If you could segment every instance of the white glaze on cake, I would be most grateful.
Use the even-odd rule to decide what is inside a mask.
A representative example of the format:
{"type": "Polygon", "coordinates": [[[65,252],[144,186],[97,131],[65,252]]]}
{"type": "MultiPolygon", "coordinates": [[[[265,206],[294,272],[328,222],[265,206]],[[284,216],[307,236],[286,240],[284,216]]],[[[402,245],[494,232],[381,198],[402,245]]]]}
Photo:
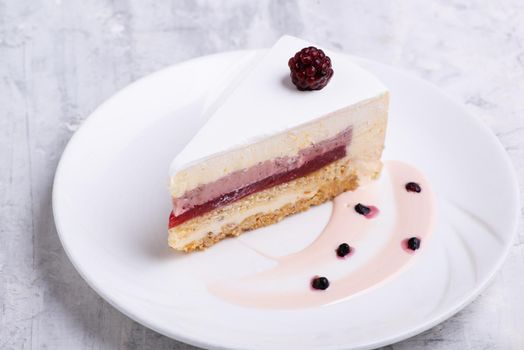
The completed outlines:
{"type": "MultiPolygon", "coordinates": [[[[253,68],[217,109],[204,126],[173,161],[170,170],[172,195],[176,197],[202,183],[215,180],[229,173],[246,168],[266,159],[296,155],[301,148],[331,137],[348,126],[348,120],[344,118],[345,110],[353,105],[381,98],[387,93],[386,87],[373,75],[351,62],[347,56],[323,50],[331,57],[335,73],[329,84],[323,90],[300,92],[291,84],[289,76],[288,59],[297,51],[312,44],[303,40],[289,36],[283,36],[270,51],[255,64],[253,68]],[[220,152],[235,150],[243,150],[234,157],[224,157],[220,160],[220,152]],[[209,164],[201,161],[207,158],[218,158],[209,164]],[[326,116],[330,116],[329,122],[321,123],[326,116]],[[273,135],[271,139],[266,138],[273,135]]],[[[353,121],[354,132],[358,134],[360,125],[369,130],[369,123],[365,115],[353,121]]]]}

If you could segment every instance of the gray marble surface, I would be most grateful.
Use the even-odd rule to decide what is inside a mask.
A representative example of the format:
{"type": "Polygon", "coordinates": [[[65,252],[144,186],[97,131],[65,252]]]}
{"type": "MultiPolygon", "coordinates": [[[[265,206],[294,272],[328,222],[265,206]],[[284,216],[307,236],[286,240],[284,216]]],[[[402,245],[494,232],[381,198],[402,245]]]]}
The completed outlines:
{"type": "MultiPolygon", "coordinates": [[[[149,330],[131,320],[106,303],[82,280],[65,255],[55,231],[50,202],[52,180],[57,163],[67,141],[90,112],[119,89],[136,79],[168,65],[205,54],[237,49],[268,47],[283,33],[294,34],[330,47],[397,66],[432,82],[463,103],[470,112],[490,127],[504,145],[517,171],[522,195],[524,180],[524,2],[520,0],[442,0],[438,1],[396,0],[320,1],[208,1],[78,0],[0,0],[0,349],[194,349],[149,330]]],[[[470,305],[451,319],[422,334],[386,348],[398,349],[524,349],[524,233],[522,227],[507,260],[491,285],[470,305]]]]}

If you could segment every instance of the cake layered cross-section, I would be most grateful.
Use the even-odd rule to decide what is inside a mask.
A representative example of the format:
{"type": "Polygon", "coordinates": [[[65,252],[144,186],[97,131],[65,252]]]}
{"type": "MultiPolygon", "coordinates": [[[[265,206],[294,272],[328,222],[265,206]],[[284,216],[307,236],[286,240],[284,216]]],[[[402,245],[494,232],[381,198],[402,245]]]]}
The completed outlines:
{"type": "Polygon", "coordinates": [[[290,36],[283,36],[269,51],[259,54],[250,63],[249,69],[242,69],[242,78],[234,79],[236,84],[218,105],[205,124],[175,158],[170,169],[170,189],[173,207],[169,220],[169,245],[176,250],[191,251],[208,247],[228,236],[237,236],[243,232],[276,223],[287,216],[300,212],[331,199],[343,192],[353,190],[378,177],[382,168],[381,157],[384,146],[388,112],[388,90],[376,77],[353,62],[348,56],[324,50],[331,60],[334,73],[326,87],[317,91],[300,91],[291,84],[288,61],[296,52],[313,44],[290,36]]]}

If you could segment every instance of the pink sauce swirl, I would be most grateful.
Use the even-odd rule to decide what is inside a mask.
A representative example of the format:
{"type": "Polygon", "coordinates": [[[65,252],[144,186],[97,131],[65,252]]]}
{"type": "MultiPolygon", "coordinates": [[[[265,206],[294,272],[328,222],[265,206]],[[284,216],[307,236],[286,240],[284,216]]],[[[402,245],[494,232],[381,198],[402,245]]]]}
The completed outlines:
{"type": "Polygon", "coordinates": [[[384,191],[379,180],[354,191],[344,193],[335,198],[331,218],[322,232],[311,244],[299,252],[274,259],[279,263],[268,270],[233,280],[217,281],[208,284],[208,290],[213,294],[228,302],[248,307],[275,309],[292,309],[316,306],[333,303],[363,292],[384,283],[406,267],[416,256],[423,253],[432,230],[434,221],[434,196],[427,180],[418,170],[407,164],[396,161],[387,161],[384,170],[388,172],[390,191],[384,191]],[[375,203],[384,202],[384,193],[391,193],[394,219],[390,229],[380,233],[380,244],[373,248],[364,242],[383,212],[383,208],[375,207],[375,203]],[[330,283],[329,288],[323,291],[313,290],[309,287],[311,278],[316,275],[328,276],[330,283]],[[351,254],[344,259],[336,258],[335,249],[339,244],[346,242],[353,248],[351,254]],[[355,212],[354,207],[358,203],[363,203],[373,208],[372,215],[363,216],[355,212]],[[407,248],[405,241],[411,237],[418,237],[421,241],[420,249],[413,251],[407,248]],[[407,192],[404,185],[409,182],[417,182],[422,188],[421,193],[407,192]],[[354,260],[361,254],[358,264],[354,260]]]}

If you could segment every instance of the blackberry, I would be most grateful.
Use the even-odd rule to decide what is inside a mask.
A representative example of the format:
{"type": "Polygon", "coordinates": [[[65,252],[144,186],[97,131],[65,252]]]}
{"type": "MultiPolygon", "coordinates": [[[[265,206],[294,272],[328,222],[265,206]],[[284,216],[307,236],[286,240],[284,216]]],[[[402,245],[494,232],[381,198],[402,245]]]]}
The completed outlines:
{"type": "Polygon", "coordinates": [[[372,210],[368,207],[360,203],[358,203],[354,208],[356,212],[362,215],[368,215],[371,211],[372,210]]]}
{"type": "Polygon", "coordinates": [[[405,189],[409,192],[414,192],[419,193],[421,192],[421,188],[419,184],[414,182],[410,182],[405,185],[405,189]]]}
{"type": "Polygon", "coordinates": [[[288,60],[288,65],[291,71],[290,76],[293,83],[300,91],[308,90],[319,90],[325,87],[333,75],[333,71],[330,58],[320,49],[310,46],[301,50],[288,60]]]}
{"type": "Polygon", "coordinates": [[[336,251],[338,257],[343,257],[347,255],[351,252],[351,248],[347,243],[343,243],[341,244],[340,244],[336,251]]]}
{"type": "Polygon", "coordinates": [[[412,251],[419,249],[420,247],[420,239],[416,237],[412,237],[407,241],[407,245],[409,249],[414,250],[412,251]]]}
{"type": "Polygon", "coordinates": [[[313,288],[319,290],[324,290],[328,288],[330,283],[329,284],[329,280],[325,277],[315,277],[311,282],[312,289],[313,288]]]}

